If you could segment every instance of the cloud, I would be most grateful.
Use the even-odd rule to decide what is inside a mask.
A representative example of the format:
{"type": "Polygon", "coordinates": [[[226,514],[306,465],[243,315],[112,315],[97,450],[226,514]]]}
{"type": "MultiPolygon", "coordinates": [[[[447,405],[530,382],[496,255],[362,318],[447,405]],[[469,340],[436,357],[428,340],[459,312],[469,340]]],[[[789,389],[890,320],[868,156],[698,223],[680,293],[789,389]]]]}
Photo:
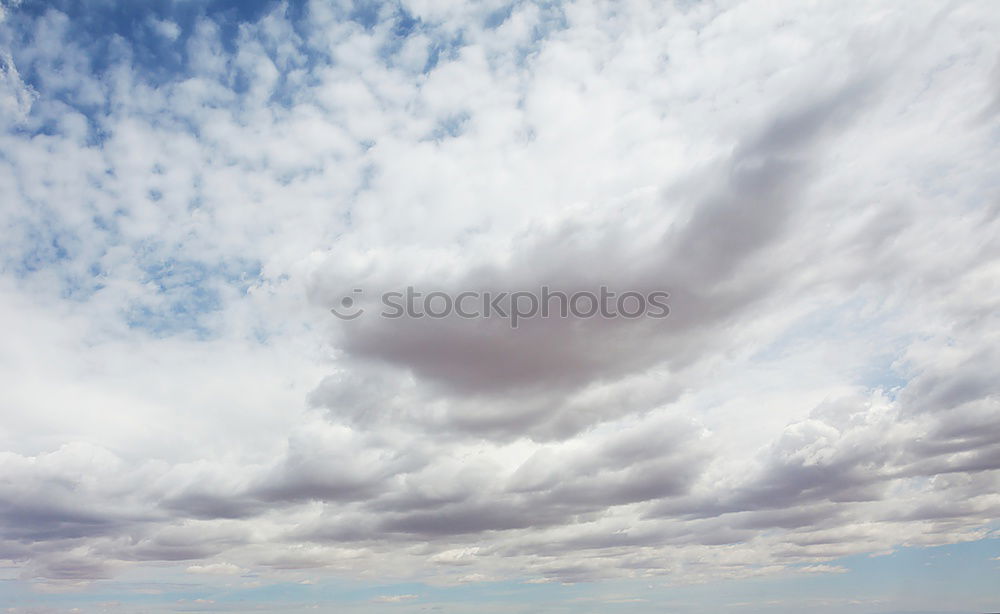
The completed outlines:
{"type": "MultiPolygon", "coordinates": [[[[639,401],[626,409],[607,404],[605,413],[570,403],[574,397],[657,367],[683,378],[683,371],[719,349],[719,337],[729,324],[781,289],[778,284],[790,276],[770,262],[757,272],[744,267],[779,237],[805,184],[812,140],[849,107],[857,114],[859,94],[869,88],[853,84],[791,111],[705,175],[703,183],[720,187],[702,194],[686,194],[677,189],[670,197],[690,199],[692,217],[682,224],[640,237],[631,236],[635,226],[656,227],[665,196],[634,205],[628,218],[604,219],[606,214],[593,213],[587,224],[569,217],[542,231],[529,230],[511,246],[509,261],[499,265],[480,261],[419,277],[411,283],[448,291],[452,296],[469,289],[498,293],[523,288],[535,289],[558,279],[567,295],[582,288],[595,292],[601,283],[614,278],[624,288],[652,291],[669,288],[675,307],[667,321],[590,319],[581,321],[557,318],[527,322],[513,332],[501,321],[472,321],[455,316],[443,319],[375,319],[361,324],[345,323],[338,341],[348,358],[408,370],[416,377],[417,387],[397,394],[420,394],[421,383],[426,383],[428,400],[444,406],[443,424],[434,422],[434,428],[523,434],[538,432],[541,437],[564,436],[625,412],[649,409],[639,401]]],[[[357,395],[359,382],[333,375],[313,396],[314,403],[352,412],[350,399],[342,399],[344,388],[357,395]]],[[[313,290],[323,303],[331,305],[345,284],[335,267],[350,260],[336,255],[317,277],[317,284],[333,284],[313,290]]],[[[378,261],[367,263],[369,284],[355,278],[358,285],[388,289],[405,285],[404,270],[383,272],[378,261]]],[[[385,399],[386,384],[378,384],[379,404],[394,406],[394,398],[385,399]]],[[[406,406],[419,407],[421,402],[403,401],[406,406]]]]}
{"type": "MultiPolygon", "coordinates": [[[[989,108],[996,98],[991,11],[978,7],[883,9],[859,19],[857,6],[778,10],[759,2],[691,6],[569,3],[551,6],[409,2],[368,7],[318,3],[214,11],[178,3],[133,19],[65,6],[36,11],[8,4],[0,15],[0,191],[0,316],[10,324],[0,344],[3,430],[0,434],[0,559],[13,561],[23,579],[65,591],[134,572],[183,583],[247,574],[267,584],[317,570],[339,577],[423,581],[440,585],[502,581],[576,583],[618,578],[659,578],[678,583],[785,573],[842,573],[841,556],[983,539],[1000,510],[997,325],[998,222],[989,108]],[[372,311],[380,292],[408,287],[446,292],[535,290],[543,285],[569,293],[599,288],[670,292],[670,316],[661,320],[533,319],[512,330],[503,318],[379,319],[372,311]],[[357,287],[365,317],[342,323],[327,311],[357,287]]],[[[374,598],[381,604],[418,599],[402,593],[374,598]]]]}
{"type": "Polygon", "coordinates": [[[205,565],[193,565],[188,567],[186,571],[189,573],[199,574],[222,575],[238,575],[246,572],[242,568],[231,563],[226,563],[213,563],[205,565]]]}
{"type": "Polygon", "coordinates": [[[23,81],[11,56],[8,53],[0,57],[0,109],[4,109],[5,123],[12,121],[23,121],[30,111],[32,103],[37,94],[23,81]]]}
{"type": "Polygon", "coordinates": [[[375,597],[372,601],[379,603],[397,603],[415,599],[417,599],[419,595],[409,594],[405,594],[401,595],[392,595],[375,597]]]}

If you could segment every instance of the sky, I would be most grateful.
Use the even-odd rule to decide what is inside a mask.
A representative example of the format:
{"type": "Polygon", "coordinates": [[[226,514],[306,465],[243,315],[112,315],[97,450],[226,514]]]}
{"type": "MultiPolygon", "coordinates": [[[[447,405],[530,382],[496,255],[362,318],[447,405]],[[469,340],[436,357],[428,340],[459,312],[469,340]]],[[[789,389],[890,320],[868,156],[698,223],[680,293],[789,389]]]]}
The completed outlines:
{"type": "Polygon", "coordinates": [[[0,0],[0,471],[0,611],[13,613],[328,612],[359,614],[679,613],[963,614],[1000,611],[1000,6],[990,1],[793,2],[768,0],[564,2],[422,0],[301,2],[0,0]],[[453,297],[463,292],[533,292],[542,287],[571,291],[669,292],[667,318],[529,317],[515,327],[502,317],[381,318],[376,309],[382,293],[409,287],[453,297]],[[349,321],[330,312],[346,304],[365,311],[349,321]]]}

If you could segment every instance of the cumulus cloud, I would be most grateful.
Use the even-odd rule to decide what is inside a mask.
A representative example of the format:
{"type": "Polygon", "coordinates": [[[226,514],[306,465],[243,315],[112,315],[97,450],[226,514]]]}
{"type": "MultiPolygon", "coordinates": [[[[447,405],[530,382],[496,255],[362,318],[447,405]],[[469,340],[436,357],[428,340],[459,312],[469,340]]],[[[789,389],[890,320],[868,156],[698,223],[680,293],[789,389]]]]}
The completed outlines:
{"type": "MultiPolygon", "coordinates": [[[[834,559],[909,545],[940,545],[984,538],[1000,512],[998,279],[1000,222],[992,161],[996,156],[996,11],[983,4],[789,7],[751,1],[716,4],[489,3],[277,4],[241,13],[178,6],[94,31],[103,13],[5,6],[0,14],[0,312],[9,328],[0,344],[3,428],[0,433],[0,553],[29,581],[62,586],[173,566],[192,577],[277,577],[309,568],[349,577],[413,579],[448,585],[513,579],[536,583],[655,577],[677,582],[783,573],[842,574],[834,559]],[[532,318],[513,330],[504,318],[374,318],[379,293],[408,287],[452,293],[534,290],[543,285],[568,293],[599,288],[671,293],[667,319],[532,318]],[[357,287],[366,317],[340,322],[327,311],[357,287]]],[[[417,600],[410,593],[374,597],[379,604],[417,600]]]]}

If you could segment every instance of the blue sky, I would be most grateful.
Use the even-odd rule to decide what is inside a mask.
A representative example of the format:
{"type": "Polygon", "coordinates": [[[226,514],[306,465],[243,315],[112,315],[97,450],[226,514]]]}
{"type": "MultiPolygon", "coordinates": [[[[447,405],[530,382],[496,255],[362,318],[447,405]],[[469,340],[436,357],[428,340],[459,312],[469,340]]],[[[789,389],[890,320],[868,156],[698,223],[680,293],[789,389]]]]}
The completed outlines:
{"type": "Polygon", "coordinates": [[[1000,12],[987,2],[803,5],[741,0],[718,2],[318,2],[0,2],[0,314],[8,324],[0,350],[0,604],[17,613],[274,611],[403,612],[827,612],[831,614],[965,614],[999,609],[1000,409],[996,151],[1000,12]],[[670,293],[668,318],[525,318],[516,329],[503,317],[379,318],[379,294],[408,288],[443,294],[532,292],[543,286],[565,292],[670,293]],[[365,312],[349,322],[330,314],[347,296],[365,312]]]}

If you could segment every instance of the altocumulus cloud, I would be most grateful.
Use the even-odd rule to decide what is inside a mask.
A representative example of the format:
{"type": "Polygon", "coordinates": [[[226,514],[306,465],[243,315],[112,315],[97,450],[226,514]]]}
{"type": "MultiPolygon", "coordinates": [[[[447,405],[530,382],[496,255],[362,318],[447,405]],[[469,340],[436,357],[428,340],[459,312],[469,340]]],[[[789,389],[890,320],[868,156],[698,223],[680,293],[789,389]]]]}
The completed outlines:
{"type": "MultiPolygon", "coordinates": [[[[987,539],[1000,513],[1000,210],[996,180],[1000,10],[988,2],[932,3],[604,2],[161,3],[148,7],[23,1],[0,3],[0,365],[0,557],[2,578],[37,591],[87,591],[92,581],[141,576],[156,589],[215,577],[252,586],[328,577],[452,584],[515,580],[533,585],[637,578],[676,583],[797,572],[848,575],[842,557],[987,539]],[[668,319],[532,319],[513,330],[499,319],[333,319],[327,310],[355,288],[497,292],[538,288],[544,284],[569,292],[599,287],[671,293],[668,319]]],[[[423,603],[422,590],[363,598],[372,608],[423,603]]]]}

